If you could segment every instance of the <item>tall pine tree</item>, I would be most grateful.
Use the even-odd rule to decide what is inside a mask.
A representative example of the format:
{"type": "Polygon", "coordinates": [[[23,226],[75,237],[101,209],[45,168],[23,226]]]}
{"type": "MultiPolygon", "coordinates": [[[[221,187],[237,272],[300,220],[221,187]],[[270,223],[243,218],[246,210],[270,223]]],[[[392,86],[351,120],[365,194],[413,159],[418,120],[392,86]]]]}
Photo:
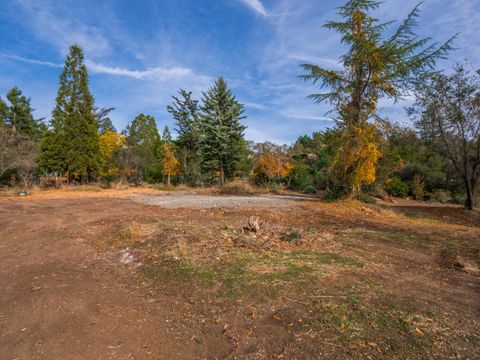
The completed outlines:
{"type": "Polygon", "coordinates": [[[246,128],[239,121],[244,118],[244,106],[238,102],[222,76],[215,83],[213,87],[203,94],[203,105],[201,109],[201,130],[202,138],[200,144],[200,151],[202,159],[202,166],[204,170],[212,175],[218,172],[221,186],[225,185],[225,180],[232,177],[245,147],[244,132],[246,128]]]}
{"type": "Polygon", "coordinates": [[[164,144],[172,144],[173,140],[171,133],[168,127],[169,126],[165,126],[163,131],[162,134],[161,139],[164,144]]]}
{"type": "Polygon", "coordinates": [[[98,123],[94,111],[94,99],[89,89],[87,68],[84,64],[84,52],[78,45],[72,45],[66,59],[64,69],[60,77],[60,83],[56,100],[56,105],[52,113],[51,129],[43,141],[40,163],[44,170],[52,172],[65,172],[69,181],[75,179],[80,181],[91,180],[97,175],[101,164],[101,158],[99,142],[98,123]]]}
{"type": "Polygon", "coordinates": [[[161,167],[161,138],[159,134],[155,119],[152,115],[139,114],[126,129],[127,136],[126,143],[131,152],[134,167],[136,168],[136,172],[148,181],[153,182],[158,181],[162,178],[161,167]]]}
{"type": "Polygon", "coordinates": [[[313,64],[302,65],[306,73],[300,78],[319,84],[321,88],[327,88],[326,92],[309,96],[316,102],[328,102],[334,106],[341,132],[342,141],[333,163],[333,169],[340,181],[346,184],[348,193],[358,194],[363,184],[372,184],[376,177],[376,167],[379,156],[377,128],[368,121],[379,119],[377,112],[378,103],[381,98],[399,99],[410,92],[419,79],[424,79],[431,75],[437,60],[444,58],[451,49],[451,42],[453,38],[439,46],[428,38],[421,39],[414,33],[420,8],[416,6],[391,36],[386,34],[389,23],[382,23],[371,15],[382,3],[375,0],[350,0],[338,9],[343,21],[329,21],[324,27],[340,34],[342,43],[349,48],[341,58],[343,70],[329,70],[313,64]]]}
{"type": "Polygon", "coordinates": [[[197,185],[201,177],[199,153],[200,134],[199,121],[199,108],[197,100],[192,99],[192,92],[180,89],[178,97],[173,96],[173,103],[167,107],[167,111],[172,115],[176,125],[175,129],[178,135],[175,143],[181,160],[183,171],[182,175],[185,181],[192,185],[197,185]]]}

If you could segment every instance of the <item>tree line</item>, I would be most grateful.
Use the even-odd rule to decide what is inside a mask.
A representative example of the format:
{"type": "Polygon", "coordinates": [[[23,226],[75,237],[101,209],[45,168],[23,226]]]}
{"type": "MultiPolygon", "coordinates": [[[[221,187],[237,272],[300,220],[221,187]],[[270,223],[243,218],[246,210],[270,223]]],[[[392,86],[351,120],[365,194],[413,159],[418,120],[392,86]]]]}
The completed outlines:
{"type": "Polygon", "coordinates": [[[6,183],[20,179],[25,186],[40,174],[64,178],[68,184],[98,181],[110,182],[115,181],[187,184],[193,186],[216,184],[223,185],[232,179],[241,178],[275,188],[282,185],[295,190],[310,192],[325,190],[331,198],[347,196],[365,198],[365,194],[380,194],[386,192],[395,196],[412,196],[418,199],[432,198],[443,201],[463,202],[468,209],[473,208],[480,178],[480,92],[479,73],[458,65],[448,74],[436,70],[436,63],[450,54],[455,36],[440,45],[428,38],[420,38],[415,32],[420,9],[416,6],[398,28],[392,30],[389,23],[383,23],[370,15],[382,4],[372,0],[349,0],[339,11],[340,20],[328,22],[325,27],[340,34],[347,51],[341,58],[342,69],[326,69],[314,64],[302,64],[304,72],[300,78],[318,85],[322,92],[309,96],[314,102],[329,102],[335,126],[324,131],[299,137],[291,146],[280,146],[269,142],[257,144],[245,140],[244,107],[236,98],[222,76],[197,100],[189,90],[180,89],[167,108],[175,123],[176,139],[172,136],[167,126],[159,133],[156,118],[147,114],[137,115],[122,132],[115,129],[110,118],[113,108],[97,108],[89,88],[88,74],[82,49],[76,45],[71,46],[60,78],[55,107],[48,125],[41,119],[34,119],[29,99],[17,88],[13,88],[0,103],[0,181],[6,183]],[[396,101],[415,94],[415,101],[406,111],[414,126],[400,126],[380,117],[377,104],[384,98],[396,101]]]}

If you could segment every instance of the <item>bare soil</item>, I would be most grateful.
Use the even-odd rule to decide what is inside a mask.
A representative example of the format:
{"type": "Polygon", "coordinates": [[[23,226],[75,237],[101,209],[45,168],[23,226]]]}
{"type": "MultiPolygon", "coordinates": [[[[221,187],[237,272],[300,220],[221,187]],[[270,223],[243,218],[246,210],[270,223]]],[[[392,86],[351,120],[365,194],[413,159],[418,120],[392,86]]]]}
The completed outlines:
{"type": "Polygon", "coordinates": [[[450,206],[427,206],[412,202],[371,206],[349,201],[328,204],[314,199],[270,196],[221,197],[211,194],[165,193],[146,188],[122,191],[40,192],[26,198],[0,197],[0,319],[0,359],[362,359],[424,359],[477,358],[480,345],[480,223],[478,214],[450,206]],[[455,270],[439,267],[438,252],[446,245],[453,247],[463,268],[455,270]],[[258,216],[262,223],[260,232],[245,230],[249,216],[258,216]]]}

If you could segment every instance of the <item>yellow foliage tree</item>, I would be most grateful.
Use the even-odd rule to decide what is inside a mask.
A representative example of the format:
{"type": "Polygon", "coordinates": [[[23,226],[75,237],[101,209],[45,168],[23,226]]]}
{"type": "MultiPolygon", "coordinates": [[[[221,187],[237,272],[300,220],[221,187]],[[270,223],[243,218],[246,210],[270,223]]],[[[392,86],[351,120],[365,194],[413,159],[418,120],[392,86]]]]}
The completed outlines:
{"type": "Polygon", "coordinates": [[[284,163],[283,168],[284,166],[285,176],[286,176],[290,175],[295,169],[295,165],[292,161],[288,160],[284,163]]]}
{"type": "Polygon", "coordinates": [[[452,50],[452,38],[442,45],[432,44],[429,38],[422,39],[415,34],[414,29],[418,24],[419,6],[415,7],[397,29],[393,31],[387,29],[390,22],[381,22],[372,15],[382,2],[374,0],[349,0],[338,9],[342,19],[326,22],[325,27],[339,33],[342,44],[348,46],[347,52],[341,57],[342,68],[332,70],[313,64],[303,64],[305,73],[301,78],[319,85],[323,92],[309,96],[317,102],[327,102],[333,105],[342,134],[342,144],[335,160],[336,170],[348,181],[346,185],[349,193],[358,194],[362,184],[371,184],[375,179],[375,167],[380,155],[375,131],[370,121],[378,119],[377,109],[380,99],[385,98],[398,100],[410,92],[417,82],[433,74],[434,65],[452,50]]]}
{"type": "Polygon", "coordinates": [[[337,152],[331,169],[336,172],[337,177],[349,187],[348,191],[354,195],[360,194],[362,184],[371,184],[375,182],[376,178],[376,169],[378,161],[382,155],[379,149],[378,133],[376,127],[371,124],[368,123],[359,125],[347,127],[343,129],[342,136],[342,144],[337,152]]]}
{"type": "Polygon", "coordinates": [[[100,151],[103,162],[102,170],[101,175],[108,178],[113,178],[119,176],[120,170],[119,166],[115,163],[114,158],[116,153],[125,145],[126,137],[114,131],[109,130],[102,134],[99,139],[100,143],[100,151]]]}
{"type": "Polygon", "coordinates": [[[181,172],[180,162],[176,157],[173,150],[171,145],[165,143],[162,148],[163,150],[163,157],[162,161],[163,167],[163,174],[166,178],[167,185],[170,185],[171,180],[171,176],[175,176],[181,172]]]}

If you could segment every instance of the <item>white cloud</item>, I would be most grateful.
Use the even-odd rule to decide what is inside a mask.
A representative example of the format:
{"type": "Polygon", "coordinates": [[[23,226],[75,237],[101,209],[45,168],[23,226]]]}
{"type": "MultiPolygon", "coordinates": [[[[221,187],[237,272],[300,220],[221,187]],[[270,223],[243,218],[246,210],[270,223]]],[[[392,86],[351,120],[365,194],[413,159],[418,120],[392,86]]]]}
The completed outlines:
{"type": "Polygon", "coordinates": [[[260,14],[263,16],[269,16],[269,14],[265,7],[261,1],[262,0],[239,0],[243,3],[252,9],[259,14],[260,14]]]}
{"type": "MultiPolygon", "coordinates": [[[[88,59],[85,62],[90,73],[97,74],[102,74],[114,76],[118,76],[131,78],[139,80],[155,80],[164,81],[183,78],[195,78],[201,81],[211,81],[212,79],[208,76],[196,74],[192,69],[181,67],[164,68],[160,67],[156,67],[144,70],[134,70],[118,67],[111,67],[100,64],[88,59]]],[[[1,56],[5,58],[17,61],[44,66],[59,68],[63,68],[63,64],[55,63],[52,62],[26,58],[15,55],[2,54],[1,56]]]]}
{"type": "Polygon", "coordinates": [[[282,115],[289,118],[299,119],[303,120],[320,121],[324,122],[326,121],[330,122],[334,122],[335,120],[331,118],[323,116],[318,116],[300,113],[296,114],[297,113],[293,113],[283,112],[282,115]]]}
{"type": "Polygon", "coordinates": [[[247,109],[250,108],[255,109],[262,110],[266,109],[266,106],[258,103],[250,102],[242,102],[241,100],[241,102],[247,109]]]}
{"type": "Polygon", "coordinates": [[[15,55],[11,55],[3,54],[1,56],[8,59],[18,61],[34,64],[51,67],[60,68],[64,66],[61,64],[51,62],[32,59],[28,59],[20,56],[15,55]]]}
{"type": "Polygon", "coordinates": [[[117,67],[111,67],[100,64],[87,59],[86,64],[89,70],[93,73],[127,77],[140,80],[157,80],[164,81],[172,79],[191,77],[206,80],[210,80],[210,77],[202,75],[195,74],[193,70],[188,68],[180,67],[165,68],[161,67],[156,67],[144,70],[134,70],[117,67]]]}

